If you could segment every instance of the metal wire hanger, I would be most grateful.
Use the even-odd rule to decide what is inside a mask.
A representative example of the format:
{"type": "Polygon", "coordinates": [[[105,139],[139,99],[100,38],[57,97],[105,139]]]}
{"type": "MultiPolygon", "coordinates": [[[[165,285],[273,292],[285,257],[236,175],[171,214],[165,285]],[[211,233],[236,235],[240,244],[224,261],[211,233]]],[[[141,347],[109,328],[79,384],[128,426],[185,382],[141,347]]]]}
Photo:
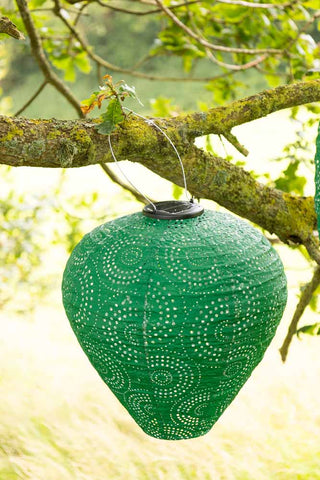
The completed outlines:
{"type": "MultiPolygon", "coordinates": [[[[126,110],[137,117],[142,119],[149,125],[154,127],[161,132],[164,136],[169,142],[176,154],[178,158],[181,168],[183,180],[185,195],[188,203],[193,203],[193,197],[189,197],[188,193],[187,182],[184,168],[182,160],[180,155],[176,147],[170,138],[159,125],[157,125],[154,121],[143,116],[126,107],[122,107],[126,110]]],[[[157,211],[157,207],[154,202],[152,202],[150,198],[141,191],[128,177],[125,173],[121,167],[118,159],[117,159],[112,146],[111,140],[111,136],[109,133],[108,137],[108,141],[112,157],[122,175],[133,188],[150,204],[155,212],[157,211]]]]}

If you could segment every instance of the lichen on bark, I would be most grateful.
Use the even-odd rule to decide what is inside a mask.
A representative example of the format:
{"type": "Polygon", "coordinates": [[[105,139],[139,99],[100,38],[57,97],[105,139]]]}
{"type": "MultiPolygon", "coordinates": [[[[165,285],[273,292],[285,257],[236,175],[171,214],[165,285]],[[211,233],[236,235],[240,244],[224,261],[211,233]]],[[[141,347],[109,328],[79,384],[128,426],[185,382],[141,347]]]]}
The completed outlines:
{"type": "MultiPolygon", "coordinates": [[[[182,158],[186,172],[190,191],[194,196],[214,200],[231,211],[250,220],[272,233],[276,233],[282,241],[301,243],[308,241],[316,224],[313,199],[286,194],[278,190],[267,187],[256,181],[248,172],[226,160],[212,155],[194,146],[195,137],[212,133],[228,135],[234,126],[265,116],[277,110],[320,100],[320,79],[309,82],[299,82],[295,84],[282,86],[232,103],[223,107],[213,108],[205,113],[197,112],[172,118],[157,118],[156,122],[166,133],[176,146],[182,158]]],[[[106,136],[98,134],[95,128],[97,121],[83,119],[75,121],[63,121],[54,119],[36,120],[21,118],[0,117],[0,163],[15,166],[26,166],[72,168],[113,161],[106,136]]],[[[182,178],[180,166],[175,153],[167,139],[154,127],[141,119],[130,115],[119,127],[111,137],[113,148],[118,159],[126,159],[140,163],[165,178],[182,186],[182,178]]]]}

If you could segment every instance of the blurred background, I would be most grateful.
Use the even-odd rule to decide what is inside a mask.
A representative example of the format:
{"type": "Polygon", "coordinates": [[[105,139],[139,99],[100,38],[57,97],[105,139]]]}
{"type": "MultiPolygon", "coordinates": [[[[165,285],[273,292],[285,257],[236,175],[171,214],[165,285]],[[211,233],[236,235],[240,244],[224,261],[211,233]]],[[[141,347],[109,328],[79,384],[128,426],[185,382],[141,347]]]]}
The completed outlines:
{"type": "MultiPolygon", "coordinates": [[[[97,166],[65,170],[26,168],[13,169],[2,165],[0,169],[0,384],[0,480],[126,480],[188,480],[313,480],[320,479],[320,382],[319,338],[306,335],[295,337],[286,363],[282,364],[279,351],[302,288],[313,274],[303,249],[275,245],[284,263],[289,285],[289,298],[286,311],[276,336],[264,358],[240,393],[210,432],[201,438],[178,442],[157,440],[144,434],[104,384],[83,353],[70,327],[62,306],[60,288],[63,271],[69,254],[83,235],[101,223],[139,210],[143,207],[132,195],[118,186],[97,166]]],[[[244,166],[261,181],[293,193],[313,195],[313,163],[316,127],[312,113],[303,108],[297,113],[282,112],[237,128],[233,131],[251,153],[245,162],[231,145],[214,136],[198,139],[199,144],[244,166]]],[[[135,22],[126,16],[114,15],[109,11],[103,17],[96,15],[89,39],[107,59],[124,65],[145,54],[158,26],[148,17],[135,22]],[[103,38],[107,29],[108,41],[103,38]]],[[[134,105],[135,110],[143,115],[165,116],[184,110],[204,109],[219,103],[218,92],[195,83],[153,82],[128,76],[124,79],[129,85],[134,84],[144,106],[134,105]]],[[[42,80],[30,55],[28,44],[5,40],[0,44],[1,114],[14,114],[38,87],[42,80]]],[[[182,190],[138,165],[123,161],[123,168],[130,179],[145,193],[159,200],[180,196],[182,190]]],[[[74,111],[49,85],[23,114],[31,118],[74,118],[74,111]]],[[[99,83],[99,74],[83,65],[81,70],[66,74],[79,101],[89,96],[99,83]]],[[[238,97],[260,91],[268,86],[262,78],[251,71],[239,77],[238,97]]],[[[182,59],[153,59],[147,68],[154,73],[179,74],[182,59]]],[[[302,325],[317,323],[319,309],[316,295],[302,319],[302,325]]],[[[205,76],[212,67],[205,63],[196,67],[205,76]]],[[[202,201],[207,208],[221,209],[212,202],[202,201]]],[[[121,80],[124,75],[114,75],[114,80],[121,80]]]]}

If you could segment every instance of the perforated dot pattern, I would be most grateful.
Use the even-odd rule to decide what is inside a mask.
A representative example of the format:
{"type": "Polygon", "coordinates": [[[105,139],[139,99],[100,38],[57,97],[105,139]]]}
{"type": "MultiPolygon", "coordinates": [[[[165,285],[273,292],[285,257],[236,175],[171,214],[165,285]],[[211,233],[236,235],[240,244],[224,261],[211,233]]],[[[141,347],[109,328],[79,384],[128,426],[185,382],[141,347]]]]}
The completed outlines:
{"type": "Polygon", "coordinates": [[[74,250],[66,266],[63,281],[63,302],[72,327],[84,351],[99,374],[143,430],[153,437],[165,439],[182,439],[196,437],[207,433],[239,391],[261,359],[275,332],[285,307],[287,295],[286,280],[282,263],[277,253],[261,233],[245,222],[229,214],[207,211],[202,216],[181,220],[155,220],[138,213],[106,223],[85,236],[74,250]]]}

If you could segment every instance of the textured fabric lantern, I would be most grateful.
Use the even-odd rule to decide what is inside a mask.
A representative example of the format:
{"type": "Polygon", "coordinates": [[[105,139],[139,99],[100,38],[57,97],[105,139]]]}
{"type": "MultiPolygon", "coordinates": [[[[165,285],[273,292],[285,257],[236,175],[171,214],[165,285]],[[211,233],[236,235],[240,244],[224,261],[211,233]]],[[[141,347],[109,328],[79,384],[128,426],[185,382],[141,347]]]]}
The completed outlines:
{"type": "Polygon", "coordinates": [[[262,358],[275,333],[286,303],[287,296],[286,279],[280,257],[263,235],[244,221],[229,214],[202,210],[199,205],[182,202],[159,202],[155,216],[151,206],[145,207],[144,212],[123,217],[100,226],[85,236],[73,251],[65,269],[63,281],[63,302],[72,327],[84,351],[99,374],[142,429],[151,436],[170,440],[196,437],[207,433],[239,391],[262,358]]]}
{"type": "Polygon", "coordinates": [[[275,333],[286,303],[287,294],[285,273],[279,256],[263,235],[244,221],[226,213],[204,211],[199,205],[185,202],[158,202],[156,214],[151,206],[146,206],[143,213],[137,213],[103,224],[84,237],[74,250],[66,266],[63,281],[63,302],[72,327],[84,351],[99,374],[142,429],[151,436],[170,440],[196,437],[207,433],[239,391],[262,358],[275,333]]]}
{"type": "Polygon", "coordinates": [[[318,133],[316,141],[316,145],[315,166],[315,186],[316,190],[315,191],[315,207],[317,215],[318,221],[318,226],[319,236],[320,234],[320,122],[318,128],[318,133]]]}

